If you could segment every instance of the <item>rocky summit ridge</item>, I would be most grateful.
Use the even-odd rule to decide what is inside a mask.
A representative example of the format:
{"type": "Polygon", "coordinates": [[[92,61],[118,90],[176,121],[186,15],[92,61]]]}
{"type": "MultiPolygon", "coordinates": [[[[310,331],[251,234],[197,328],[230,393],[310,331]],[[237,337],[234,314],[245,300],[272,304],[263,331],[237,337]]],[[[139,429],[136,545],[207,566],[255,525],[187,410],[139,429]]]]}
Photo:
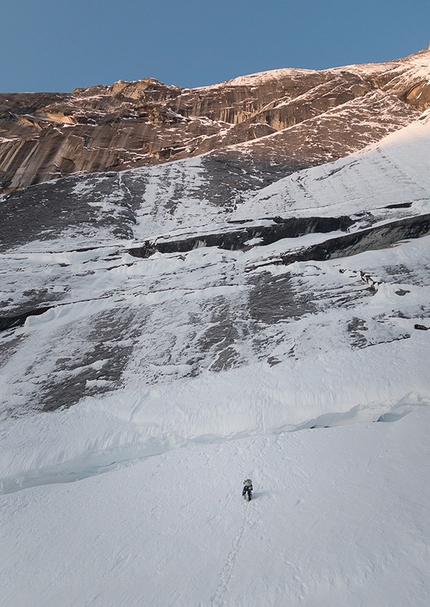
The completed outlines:
{"type": "Polygon", "coordinates": [[[217,160],[261,167],[279,174],[337,159],[357,150],[414,121],[430,104],[430,50],[425,50],[405,58],[385,63],[348,66],[323,70],[281,69],[241,77],[215,85],[191,89],[165,85],[152,78],[131,82],[118,81],[111,86],[95,86],[66,93],[20,93],[0,94],[0,192],[8,193],[39,183],[75,174],[122,170],[163,163],[210,153],[217,160]]]}

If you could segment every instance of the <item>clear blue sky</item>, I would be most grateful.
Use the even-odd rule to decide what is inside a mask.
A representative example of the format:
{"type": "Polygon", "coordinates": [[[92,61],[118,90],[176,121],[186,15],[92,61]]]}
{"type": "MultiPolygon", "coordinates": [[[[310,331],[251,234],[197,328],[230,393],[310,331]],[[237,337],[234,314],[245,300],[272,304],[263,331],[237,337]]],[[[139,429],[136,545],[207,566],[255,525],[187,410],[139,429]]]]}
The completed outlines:
{"type": "Polygon", "coordinates": [[[0,0],[0,92],[37,91],[70,91],[74,88],[151,77],[166,83],[189,87],[211,84],[245,74],[282,67],[324,68],[355,63],[386,61],[404,56],[428,47],[430,40],[430,0],[411,0],[399,2],[392,0],[66,0],[0,0]]]}

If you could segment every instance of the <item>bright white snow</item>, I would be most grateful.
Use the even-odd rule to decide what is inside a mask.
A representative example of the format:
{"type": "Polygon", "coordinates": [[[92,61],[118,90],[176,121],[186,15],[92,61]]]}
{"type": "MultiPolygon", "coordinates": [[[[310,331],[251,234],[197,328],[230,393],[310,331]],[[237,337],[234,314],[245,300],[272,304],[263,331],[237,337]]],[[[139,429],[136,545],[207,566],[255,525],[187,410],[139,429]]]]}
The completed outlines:
{"type": "Polygon", "coordinates": [[[97,607],[181,607],[185,605],[216,607],[290,606],[373,607],[427,606],[430,597],[428,568],[430,524],[429,442],[430,412],[427,407],[393,423],[365,424],[240,439],[213,445],[201,443],[144,460],[131,461],[128,466],[75,483],[43,486],[3,496],[1,506],[2,563],[0,577],[2,606],[42,605],[46,607],[92,606],[97,607]],[[242,478],[250,476],[254,481],[254,500],[247,504],[240,496],[242,478]]]}

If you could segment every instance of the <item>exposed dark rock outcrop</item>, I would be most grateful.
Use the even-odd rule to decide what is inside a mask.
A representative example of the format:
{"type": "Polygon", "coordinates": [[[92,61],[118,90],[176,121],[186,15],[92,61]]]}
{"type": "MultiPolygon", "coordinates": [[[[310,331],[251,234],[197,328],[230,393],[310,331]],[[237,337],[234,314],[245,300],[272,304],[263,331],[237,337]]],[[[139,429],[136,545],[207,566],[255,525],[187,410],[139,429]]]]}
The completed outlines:
{"type": "Polygon", "coordinates": [[[287,219],[275,218],[272,225],[242,227],[236,230],[230,230],[219,233],[197,235],[179,240],[149,241],[141,246],[128,249],[129,253],[135,257],[146,258],[157,252],[165,253],[186,252],[197,248],[214,246],[228,250],[244,250],[256,244],[264,246],[285,238],[296,238],[306,234],[318,232],[325,233],[340,230],[344,231],[355,222],[349,217],[311,217],[309,218],[296,218],[287,219]]]}
{"type": "Polygon", "coordinates": [[[325,241],[298,251],[282,256],[282,263],[288,265],[296,261],[321,261],[354,255],[367,251],[386,248],[401,240],[418,238],[430,234],[430,214],[404,219],[377,226],[325,241]]]}
{"type": "Polygon", "coordinates": [[[28,317],[33,316],[37,316],[42,314],[48,311],[51,307],[45,306],[40,308],[26,312],[21,313],[15,316],[0,317],[0,331],[8,330],[9,329],[24,325],[28,317]]]}

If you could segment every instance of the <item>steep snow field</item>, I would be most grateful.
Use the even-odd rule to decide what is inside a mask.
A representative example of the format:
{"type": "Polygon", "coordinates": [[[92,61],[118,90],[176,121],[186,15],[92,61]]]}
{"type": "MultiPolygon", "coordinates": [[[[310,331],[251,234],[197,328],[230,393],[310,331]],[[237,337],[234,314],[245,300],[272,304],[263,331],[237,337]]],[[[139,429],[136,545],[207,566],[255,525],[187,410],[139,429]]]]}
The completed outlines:
{"type": "Polygon", "coordinates": [[[1,532],[0,605],[7,607],[39,606],[148,607],[215,607],[306,606],[427,607],[430,597],[429,573],[430,501],[430,410],[426,407],[393,423],[363,424],[238,439],[214,445],[202,443],[144,460],[131,461],[127,466],[80,482],[37,487],[2,497],[1,505],[1,532]],[[250,476],[254,479],[254,500],[247,504],[240,496],[242,478],[250,476]]]}
{"type": "MultiPolygon", "coordinates": [[[[280,264],[281,255],[340,234],[309,234],[260,246],[258,239],[243,250],[229,251],[211,247],[138,259],[130,255],[123,240],[98,248],[110,235],[102,232],[103,241],[89,250],[76,250],[80,234],[67,232],[60,240],[31,242],[3,255],[1,295],[6,305],[42,295],[51,308],[2,334],[0,453],[0,607],[169,607],[354,606],[426,607],[430,602],[429,554],[430,536],[430,412],[429,343],[430,305],[429,267],[430,236],[398,242],[393,246],[329,260],[280,264]],[[247,505],[239,494],[245,476],[254,480],[255,499],[247,505]]],[[[429,212],[430,124],[427,117],[361,153],[322,167],[302,171],[239,201],[234,214],[199,197],[206,184],[200,160],[126,173],[147,179],[135,228],[135,240],[156,237],[175,229],[226,229],[226,220],[291,216],[356,214],[356,227],[429,212]],[[166,220],[165,211],[176,194],[173,211],[166,220]]],[[[100,200],[100,212],[113,213],[114,202],[100,200]]]]}

